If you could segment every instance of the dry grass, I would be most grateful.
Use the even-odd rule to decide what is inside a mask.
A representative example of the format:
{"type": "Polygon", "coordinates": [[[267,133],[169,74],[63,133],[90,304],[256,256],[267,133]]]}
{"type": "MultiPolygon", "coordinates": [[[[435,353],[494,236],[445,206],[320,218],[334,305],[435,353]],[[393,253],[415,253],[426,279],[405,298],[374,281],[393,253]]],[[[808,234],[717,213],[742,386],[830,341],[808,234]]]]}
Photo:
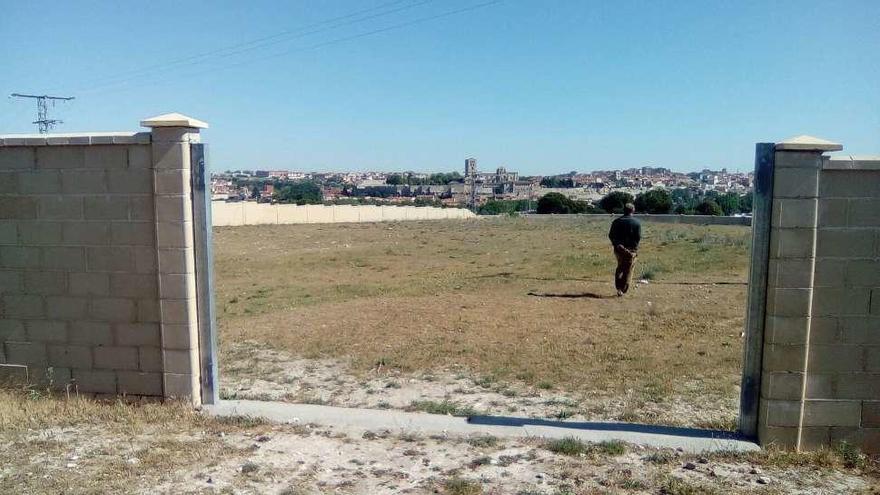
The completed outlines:
{"type": "Polygon", "coordinates": [[[520,219],[514,218],[461,222],[417,222],[386,224],[300,225],[221,228],[215,232],[217,302],[222,342],[250,340],[306,358],[347,357],[362,372],[379,366],[411,371],[430,371],[461,367],[492,381],[517,380],[565,391],[614,394],[636,389],[641,400],[656,401],[675,395],[702,401],[735,397],[739,376],[749,232],[745,227],[707,227],[648,224],[636,272],[649,271],[653,280],[623,299],[613,298],[613,258],[606,239],[607,221],[564,218],[520,219]]]}
{"type": "Polygon", "coordinates": [[[73,397],[69,399],[29,390],[0,388],[0,466],[0,493],[126,493],[137,487],[172,479],[174,471],[186,466],[205,466],[238,452],[222,444],[217,433],[240,431],[250,426],[234,420],[219,420],[201,415],[185,403],[130,403],[121,401],[97,401],[86,398],[73,397]]]}

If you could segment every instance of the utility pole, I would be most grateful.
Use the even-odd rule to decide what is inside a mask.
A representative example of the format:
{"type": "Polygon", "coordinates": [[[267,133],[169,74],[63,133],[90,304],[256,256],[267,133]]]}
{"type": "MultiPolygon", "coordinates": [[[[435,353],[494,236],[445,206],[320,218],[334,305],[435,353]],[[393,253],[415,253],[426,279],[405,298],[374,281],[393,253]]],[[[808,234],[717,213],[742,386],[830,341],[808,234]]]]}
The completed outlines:
{"type": "Polygon", "coordinates": [[[31,123],[37,124],[39,134],[45,134],[57,124],[63,123],[63,121],[48,118],[48,103],[51,102],[53,107],[57,100],[66,101],[73,100],[75,97],[66,97],[43,95],[34,95],[14,93],[10,97],[37,99],[37,120],[31,123]]]}

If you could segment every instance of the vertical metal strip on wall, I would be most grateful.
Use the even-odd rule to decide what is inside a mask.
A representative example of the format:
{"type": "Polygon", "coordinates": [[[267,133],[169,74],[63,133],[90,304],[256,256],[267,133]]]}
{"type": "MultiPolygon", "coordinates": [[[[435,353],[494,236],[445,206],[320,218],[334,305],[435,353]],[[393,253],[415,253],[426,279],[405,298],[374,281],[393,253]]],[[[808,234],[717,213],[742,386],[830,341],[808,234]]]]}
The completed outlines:
{"type": "Polygon", "coordinates": [[[206,165],[206,144],[194,142],[191,146],[191,170],[195,266],[199,340],[201,397],[202,404],[216,404],[219,400],[219,387],[217,369],[217,343],[214,300],[211,201],[211,196],[207,188],[209,181],[206,165]]]}
{"type": "Polygon", "coordinates": [[[757,437],[757,432],[762,366],[762,361],[767,294],[767,282],[769,266],[771,223],[775,156],[775,143],[757,143],[756,148],[753,201],[752,240],[745,333],[743,367],[741,386],[739,429],[742,434],[749,437],[757,437]]]}

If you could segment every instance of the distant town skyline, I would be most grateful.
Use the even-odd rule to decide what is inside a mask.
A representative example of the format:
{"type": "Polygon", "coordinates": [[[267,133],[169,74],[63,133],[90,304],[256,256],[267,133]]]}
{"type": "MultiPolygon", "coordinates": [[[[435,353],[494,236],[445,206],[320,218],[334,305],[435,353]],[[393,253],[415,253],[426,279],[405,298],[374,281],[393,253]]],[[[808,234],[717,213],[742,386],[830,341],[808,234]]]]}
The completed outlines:
{"type": "MultiPolygon", "coordinates": [[[[531,175],[547,175],[571,169],[626,168],[652,164],[689,172],[707,167],[745,170],[752,166],[755,144],[806,134],[842,143],[847,154],[880,153],[879,31],[880,3],[874,0],[746,2],[615,2],[491,0],[382,0],[203,2],[196,0],[185,9],[172,0],[154,0],[147,9],[107,0],[51,3],[0,0],[0,45],[5,49],[0,94],[19,93],[76,97],[50,109],[50,118],[64,120],[57,132],[137,130],[140,119],[177,111],[209,123],[202,140],[210,145],[211,169],[268,167],[298,170],[458,170],[463,157],[475,156],[488,166],[504,166],[531,175]]],[[[34,132],[35,102],[7,97],[0,100],[0,133],[34,132]]]]}

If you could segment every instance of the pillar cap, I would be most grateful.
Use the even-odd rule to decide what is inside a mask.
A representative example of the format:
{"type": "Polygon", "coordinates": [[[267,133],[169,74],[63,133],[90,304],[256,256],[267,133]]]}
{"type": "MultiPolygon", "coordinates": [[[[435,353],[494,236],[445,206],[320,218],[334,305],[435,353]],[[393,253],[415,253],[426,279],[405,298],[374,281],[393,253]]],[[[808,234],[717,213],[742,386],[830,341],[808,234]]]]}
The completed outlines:
{"type": "Polygon", "coordinates": [[[792,151],[839,151],[844,148],[841,144],[815,137],[806,135],[800,135],[783,140],[775,145],[775,150],[792,151]]]}
{"type": "Polygon", "coordinates": [[[206,122],[178,113],[168,113],[146,119],[141,121],[140,125],[144,127],[154,128],[155,127],[174,127],[197,128],[208,128],[209,126],[206,122]]]}

